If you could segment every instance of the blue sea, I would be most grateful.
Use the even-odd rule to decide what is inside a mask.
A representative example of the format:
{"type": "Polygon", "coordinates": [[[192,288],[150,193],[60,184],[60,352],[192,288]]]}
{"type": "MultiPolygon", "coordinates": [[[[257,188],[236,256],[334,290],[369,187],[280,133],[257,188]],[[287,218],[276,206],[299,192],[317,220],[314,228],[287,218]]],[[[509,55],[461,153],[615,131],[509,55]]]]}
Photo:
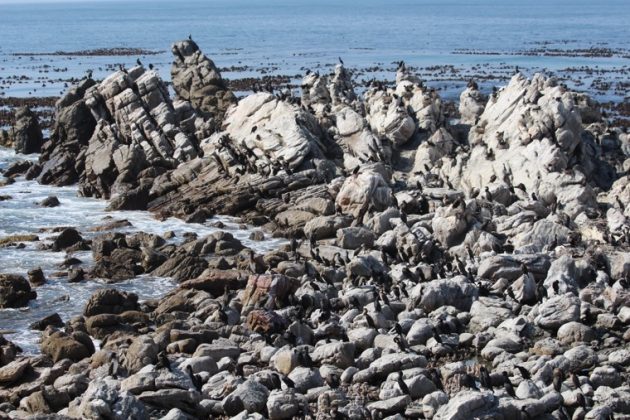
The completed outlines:
{"type": "Polygon", "coordinates": [[[467,0],[292,0],[76,1],[72,2],[42,1],[35,3],[0,0],[0,89],[6,96],[59,95],[61,80],[71,76],[80,77],[90,68],[98,78],[112,70],[105,67],[113,62],[131,65],[137,57],[113,57],[15,56],[14,53],[40,53],[118,47],[139,48],[165,52],[156,56],[140,57],[144,63],[152,62],[167,78],[171,61],[170,46],[173,41],[191,36],[219,67],[248,66],[243,69],[225,74],[228,79],[254,75],[252,67],[264,67],[269,74],[301,75],[306,68],[324,68],[335,64],[340,56],[350,68],[382,67],[393,70],[395,61],[404,60],[411,65],[425,68],[438,65],[453,65],[455,70],[452,78],[473,68],[473,74],[504,71],[507,75],[517,66],[524,71],[552,71],[589,66],[617,73],[630,67],[630,0],[530,0],[526,1],[488,0],[471,1],[467,0]],[[572,50],[592,48],[608,48],[619,52],[611,57],[551,57],[520,55],[525,51],[542,48],[572,50]],[[25,75],[31,79],[4,87],[2,81],[16,75],[25,75]],[[488,53],[481,55],[461,54],[463,49],[488,53]]]}

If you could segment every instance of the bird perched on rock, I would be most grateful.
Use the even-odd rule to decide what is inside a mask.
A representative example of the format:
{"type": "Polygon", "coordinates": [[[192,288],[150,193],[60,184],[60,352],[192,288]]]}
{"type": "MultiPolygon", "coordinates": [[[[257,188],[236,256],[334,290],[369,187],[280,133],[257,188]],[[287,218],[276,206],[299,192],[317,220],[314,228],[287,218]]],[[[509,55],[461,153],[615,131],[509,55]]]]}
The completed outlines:
{"type": "Polygon", "coordinates": [[[504,387],[507,394],[511,396],[512,398],[516,398],[516,395],[512,384],[506,371],[503,372],[504,383],[504,387]]]}
{"type": "Polygon", "coordinates": [[[194,386],[197,389],[200,393],[203,385],[203,382],[200,375],[194,373],[192,368],[191,365],[187,365],[185,369],[189,376],[194,386]]]}
{"type": "Polygon", "coordinates": [[[403,373],[399,371],[398,373],[397,382],[398,386],[403,394],[408,395],[410,395],[410,392],[408,387],[404,381],[403,378],[403,373]]]}
{"type": "Polygon", "coordinates": [[[166,352],[162,351],[158,354],[157,358],[158,358],[156,365],[156,369],[166,369],[171,372],[171,367],[170,362],[166,354],[166,352]]]}

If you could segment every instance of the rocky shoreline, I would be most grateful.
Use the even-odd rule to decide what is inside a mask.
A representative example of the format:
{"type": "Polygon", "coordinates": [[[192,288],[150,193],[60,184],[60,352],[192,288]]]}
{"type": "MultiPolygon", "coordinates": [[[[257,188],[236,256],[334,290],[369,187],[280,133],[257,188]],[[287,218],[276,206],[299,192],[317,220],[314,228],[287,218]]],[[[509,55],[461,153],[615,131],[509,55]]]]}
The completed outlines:
{"type": "MultiPolygon", "coordinates": [[[[362,94],[341,62],[330,75],[307,71],[300,84],[301,94],[269,83],[251,82],[254,93],[238,99],[215,65],[191,40],[173,44],[172,96],[158,73],[141,65],[118,71],[99,82],[86,77],[57,100],[49,138],[43,138],[37,117],[27,109],[19,110],[14,127],[1,141],[24,153],[41,152],[39,162],[18,162],[4,172],[5,184],[20,176],[55,186],[78,184],[81,195],[106,199],[113,210],[148,210],[160,218],[173,216],[198,224],[217,214],[229,214],[260,228],[258,240],[270,235],[289,238],[288,246],[258,255],[226,231],[203,237],[188,235],[179,245],[167,242],[169,235],[112,232],[123,221],[113,221],[90,241],[74,228],[64,228],[46,248],[68,253],[63,275],[72,283],[101,278],[112,285],[93,294],[80,316],[64,321],[54,314],[32,326],[42,332],[41,355],[22,356],[17,346],[0,336],[0,415],[9,418],[169,418],[334,418],[530,419],[539,418],[609,419],[630,417],[630,139],[625,128],[609,124],[597,102],[551,78],[513,74],[506,87],[485,95],[472,79],[459,98],[456,122],[438,94],[400,62],[394,86],[371,80],[362,94]],[[144,274],[173,278],[179,285],[162,299],[140,301],[135,294],[116,290],[114,283],[144,274]],[[95,265],[83,266],[72,254],[90,249],[95,265]]],[[[28,276],[0,275],[0,307],[20,307],[37,298],[37,286],[47,280],[35,266],[28,276]]],[[[33,237],[4,239],[1,246],[17,246],[33,237]]]]}

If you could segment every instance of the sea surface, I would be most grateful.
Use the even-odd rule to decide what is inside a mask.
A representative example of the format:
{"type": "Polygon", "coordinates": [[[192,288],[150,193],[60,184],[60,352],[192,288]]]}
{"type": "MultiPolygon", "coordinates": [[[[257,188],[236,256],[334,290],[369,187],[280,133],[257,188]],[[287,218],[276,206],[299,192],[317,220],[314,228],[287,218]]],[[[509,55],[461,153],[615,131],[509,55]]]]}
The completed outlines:
{"type": "MultiPolygon", "coordinates": [[[[342,58],[346,66],[357,71],[356,78],[393,78],[396,62],[402,60],[422,71],[422,77],[442,90],[442,94],[454,98],[461,92],[461,81],[469,75],[488,79],[486,86],[497,83],[497,73],[504,82],[517,68],[527,73],[538,71],[573,73],[576,88],[590,92],[600,100],[627,101],[630,69],[630,0],[535,0],[521,1],[499,0],[387,0],[245,0],[121,1],[29,2],[0,0],[0,97],[26,97],[59,96],[73,80],[82,78],[90,69],[99,80],[122,64],[129,67],[139,59],[145,64],[153,64],[168,81],[171,60],[171,42],[191,36],[229,79],[266,75],[287,75],[297,81],[307,68],[327,72],[342,58]],[[135,48],[154,52],[150,55],[110,56],[54,55],[57,51],[72,52],[116,47],[135,48]],[[600,78],[617,87],[605,90],[592,89],[600,78]],[[605,49],[610,54],[588,54],[591,49],[605,49]],[[552,56],[543,54],[541,49],[561,52],[552,56]]],[[[106,217],[129,220],[133,226],[123,230],[162,233],[173,230],[178,241],[184,232],[195,232],[202,236],[218,230],[210,225],[218,219],[226,224],[225,228],[259,253],[282,245],[283,240],[248,241],[251,230],[229,216],[216,218],[204,224],[187,224],[175,219],[157,221],[146,212],[107,212],[105,201],[78,197],[76,187],[55,188],[19,178],[14,184],[0,188],[0,195],[10,195],[12,199],[0,202],[0,237],[11,234],[34,233],[47,242],[55,235],[49,229],[62,226],[75,226],[90,239],[90,229],[107,221],[106,217]],[[51,209],[38,207],[37,203],[51,194],[58,197],[62,206],[51,209]]],[[[107,285],[96,279],[73,284],[55,274],[66,254],[38,250],[37,243],[27,243],[24,249],[0,248],[0,273],[23,273],[40,266],[50,281],[37,289],[38,298],[22,309],[0,310],[0,331],[32,354],[38,351],[39,333],[27,329],[30,323],[57,311],[65,321],[81,312],[90,293],[107,285]]],[[[174,286],[170,279],[146,276],[114,285],[119,288],[136,292],[142,300],[161,296],[174,286]]],[[[0,148],[0,169],[19,159],[37,159],[37,156],[18,156],[10,150],[0,148]]],[[[89,266],[92,254],[86,252],[75,255],[89,266]]]]}
{"type": "MultiPolygon", "coordinates": [[[[517,68],[529,72],[546,70],[552,72],[570,68],[593,67],[605,73],[611,70],[630,69],[630,2],[626,0],[476,0],[214,0],[76,1],[72,2],[0,0],[0,90],[7,96],[57,96],[63,88],[63,78],[83,76],[88,69],[93,70],[96,78],[103,77],[112,69],[106,67],[113,62],[131,65],[140,57],[144,64],[153,63],[167,79],[171,61],[170,46],[173,41],[191,36],[208,56],[221,68],[238,67],[223,74],[230,79],[260,74],[254,70],[264,68],[267,74],[300,75],[307,69],[325,68],[336,64],[340,56],[349,68],[385,67],[391,72],[395,67],[394,62],[405,60],[409,65],[421,67],[453,65],[452,74],[442,74],[434,78],[445,82],[472,68],[480,75],[485,68],[510,74],[517,68]],[[163,53],[151,56],[109,57],[43,56],[13,55],[64,51],[69,52],[112,47],[139,48],[163,53]],[[542,48],[574,52],[592,48],[606,48],[617,52],[609,57],[569,56],[540,56],[524,55],[542,48]],[[14,76],[29,78],[7,86],[1,83],[14,76]],[[61,80],[58,82],[37,83],[44,77],[61,80]],[[461,54],[472,51],[483,54],[461,54]]],[[[623,100],[628,92],[627,86],[623,92],[610,92],[599,96],[604,99],[623,100]]],[[[368,76],[385,77],[380,73],[368,76]]],[[[594,78],[592,73],[583,76],[594,78]]]]}

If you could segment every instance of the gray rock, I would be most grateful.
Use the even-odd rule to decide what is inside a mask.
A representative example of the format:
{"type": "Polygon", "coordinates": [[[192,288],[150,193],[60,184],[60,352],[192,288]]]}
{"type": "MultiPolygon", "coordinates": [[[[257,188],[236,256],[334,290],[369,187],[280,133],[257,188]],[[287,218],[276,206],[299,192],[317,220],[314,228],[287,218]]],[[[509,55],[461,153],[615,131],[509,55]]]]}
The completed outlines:
{"type": "Polygon", "coordinates": [[[595,331],[591,328],[579,322],[568,322],[560,327],[557,332],[557,337],[560,342],[566,345],[571,344],[577,342],[589,342],[596,339],[596,335],[595,331]]]}
{"type": "Polygon", "coordinates": [[[127,392],[119,390],[119,382],[110,378],[99,378],[92,381],[83,395],[69,404],[67,414],[71,417],[97,420],[104,418],[109,418],[117,420],[134,419],[148,419],[149,417],[143,405],[134,396],[127,392]]]}
{"type": "Polygon", "coordinates": [[[542,303],[535,309],[531,312],[530,316],[533,316],[533,321],[539,326],[546,329],[556,329],[566,323],[579,320],[580,314],[580,299],[574,295],[570,293],[552,297],[542,303]]]}
{"type": "Polygon", "coordinates": [[[344,369],[353,365],[354,359],[355,345],[351,342],[335,342],[333,343],[317,345],[311,355],[313,361],[322,364],[330,364],[338,367],[344,369]]]}
{"type": "Polygon", "coordinates": [[[224,399],[222,404],[226,414],[233,416],[244,410],[251,412],[262,412],[266,407],[267,401],[270,395],[269,390],[263,385],[258,382],[250,380],[247,380],[241,384],[230,394],[224,399]]]}
{"type": "Polygon", "coordinates": [[[302,393],[306,393],[310,389],[322,386],[324,385],[324,381],[322,377],[317,369],[311,369],[304,367],[295,367],[288,376],[295,384],[295,388],[298,392],[302,393]]]}
{"type": "Polygon", "coordinates": [[[362,246],[370,248],[373,246],[376,236],[373,232],[365,228],[359,227],[349,227],[340,229],[337,232],[337,242],[340,247],[347,249],[356,249],[362,246]]]}
{"type": "Polygon", "coordinates": [[[491,392],[475,392],[467,391],[458,394],[451,398],[449,402],[438,409],[433,419],[438,420],[464,420],[476,417],[481,417],[489,414],[497,408],[498,404],[498,400],[491,392]]]}
{"type": "Polygon", "coordinates": [[[378,412],[384,415],[389,415],[391,414],[403,412],[406,407],[411,403],[411,399],[407,394],[402,396],[394,397],[386,400],[378,401],[367,404],[368,409],[372,412],[378,412]]]}
{"type": "Polygon", "coordinates": [[[288,391],[274,390],[269,395],[266,405],[269,418],[271,420],[290,419],[298,413],[300,406],[303,402],[299,398],[294,392],[288,391]]]}
{"type": "Polygon", "coordinates": [[[435,280],[416,286],[411,293],[411,297],[415,299],[420,298],[420,307],[427,312],[431,312],[440,307],[448,304],[453,306],[460,310],[466,311],[470,310],[472,303],[478,296],[478,288],[464,276],[457,276],[450,279],[445,279],[435,280]]]}
{"type": "Polygon", "coordinates": [[[211,343],[203,343],[197,347],[193,357],[204,356],[210,357],[216,361],[224,357],[227,357],[233,359],[237,358],[241,352],[238,346],[229,340],[220,338],[220,339],[215,340],[211,343]]]}

